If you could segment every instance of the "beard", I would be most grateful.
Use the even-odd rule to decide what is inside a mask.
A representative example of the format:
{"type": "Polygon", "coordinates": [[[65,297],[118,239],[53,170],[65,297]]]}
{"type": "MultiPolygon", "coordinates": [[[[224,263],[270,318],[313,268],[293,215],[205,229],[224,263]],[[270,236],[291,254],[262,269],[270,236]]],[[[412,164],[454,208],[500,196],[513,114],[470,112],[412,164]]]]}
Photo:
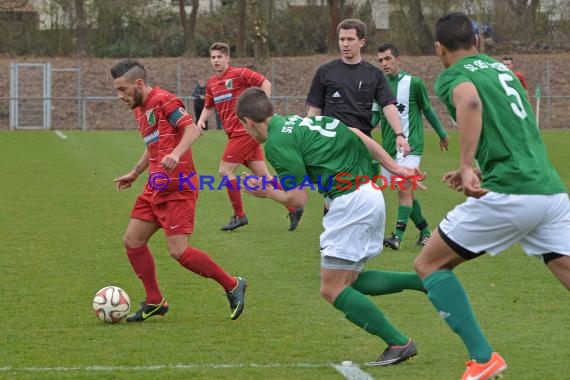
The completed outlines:
{"type": "Polygon", "coordinates": [[[139,89],[135,88],[135,92],[133,98],[133,104],[131,105],[131,109],[133,109],[139,107],[142,103],[142,93],[139,89]]]}

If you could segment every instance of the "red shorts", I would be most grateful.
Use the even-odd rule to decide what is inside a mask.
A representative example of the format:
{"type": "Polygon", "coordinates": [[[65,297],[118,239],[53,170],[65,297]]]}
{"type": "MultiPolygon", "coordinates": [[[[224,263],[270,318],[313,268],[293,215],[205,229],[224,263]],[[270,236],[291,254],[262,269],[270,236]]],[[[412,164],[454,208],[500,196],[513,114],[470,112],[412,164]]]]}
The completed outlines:
{"type": "Polygon", "coordinates": [[[227,144],[222,157],[222,161],[232,163],[245,164],[250,161],[264,161],[264,154],[260,144],[249,135],[241,135],[243,136],[231,137],[227,144]]]}
{"type": "Polygon", "coordinates": [[[132,218],[153,222],[161,227],[167,236],[185,234],[192,234],[194,227],[195,205],[197,199],[197,193],[192,193],[196,195],[188,198],[176,199],[155,203],[152,198],[143,194],[138,197],[133,207],[131,214],[132,218]]]}

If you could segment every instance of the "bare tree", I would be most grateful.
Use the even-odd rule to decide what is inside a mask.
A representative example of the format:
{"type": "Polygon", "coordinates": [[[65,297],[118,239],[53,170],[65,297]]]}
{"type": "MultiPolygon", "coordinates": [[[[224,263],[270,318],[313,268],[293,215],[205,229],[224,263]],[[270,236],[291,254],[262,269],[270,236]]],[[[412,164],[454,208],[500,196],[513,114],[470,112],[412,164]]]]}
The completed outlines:
{"type": "Polygon", "coordinates": [[[345,0],[328,0],[329,14],[330,22],[329,26],[328,39],[328,51],[330,52],[337,44],[337,34],[336,29],[341,20],[343,19],[342,16],[345,0]]]}
{"type": "Polygon", "coordinates": [[[254,55],[254,65],[266,62],[269,56],[268,35],[268,28],[270,9],[270,5],[268,0],[250,0],[251,12],[251,18],[253,21],[253,33],[254,55]]]}
{"type": "Polygon", "coordinates": [[[179,8],[180,21],[183,31],[183,36],[184,50],[186,55],[192,56],[196,55],[195,40],[195,33],[197,21],[197,17],[199,5],[199,0],[192,0],[192,8],[189,15],[187,17],[185,6],[185,0],[178,0],[179,8]]]}
{"type": "Polygon", "coordinates": [[[85,15],[84,4],[84,0],[75,0],[75,16],[76,20],[75,33],[75,37],[76,53],[77,57],[84,57],[86,54],[85,45],[86,47],[86,35],[87,31],[85,15]]]}
{"type": "Polygon", "coordinates": [[[509,6],[510,11],[514,13],[517,22],[522,34],[528,38],[532,37],[536,30],[536,21],[537,12],[539,8],[540,4],[540,0],[507,0],[508,8],[509,6]]]}
{"type": "Polygon", "coordinates": [[[433,37],[423,12],[423,5],[421,0],[390,0],[390,41],[400,47],[405,54],[418,55],[433,54],[434,49],[433,44],[433,37]]]}
{"type": "Polygon", "coordinates": [[[247,5],[246,0],[237,0],[237,9],[238,27],[236,45],[236,56],[241,57],[245,56],[246,52],[246,7],[247,5]]]}

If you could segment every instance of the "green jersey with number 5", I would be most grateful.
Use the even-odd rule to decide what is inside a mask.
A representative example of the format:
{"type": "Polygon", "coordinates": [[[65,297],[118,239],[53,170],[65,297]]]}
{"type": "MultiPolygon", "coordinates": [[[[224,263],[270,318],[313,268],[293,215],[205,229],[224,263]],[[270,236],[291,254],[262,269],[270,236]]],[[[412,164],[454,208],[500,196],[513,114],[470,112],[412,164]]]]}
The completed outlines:
{"type": "Polygon", "coordinates": [[[306,117],[273,115],[268,127],[268,135],[265,145],[265,153],[268,160],[276,171],[284,187],[299,188],[303,183],[305,188],[316,189],[324,196],[333,198],[355,191],[355,177],[360,176],[373,177],[372,158],[367,148],[360,138],[344,124],[336,119],[324,116],[306,117]],[[309,183],[317,185],[312,187],[308,187],[309,183]]]}
{"type": "Polygon", "coordinates": [[[483,177],[482,187],[498,193],[513,194],[552,194],[566,192],[565,186],[548,158],[546,149],[540,135],[532,109],[519,80],[506,66],[484,54],[479,54],[462,58],[439,75],[435,84],[435,92],[447,107],[452,117],[456,120],[456,110],[452,102],[453,92],[456,86],[464,82],[471,82],[475,85],[482,103],[482,131],[475,155],[483,177]]]}

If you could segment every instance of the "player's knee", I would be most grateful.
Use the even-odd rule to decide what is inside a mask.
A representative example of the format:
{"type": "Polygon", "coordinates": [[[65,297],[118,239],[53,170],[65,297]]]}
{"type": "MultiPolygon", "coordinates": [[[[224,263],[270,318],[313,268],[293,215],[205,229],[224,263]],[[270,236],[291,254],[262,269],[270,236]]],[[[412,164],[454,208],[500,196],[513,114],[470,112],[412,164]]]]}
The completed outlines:
{"type": "Polygon", "coordinates": [[[136,248],[142,246],[146,244],[146,241],[137,237],[132,234],[128,233],[124,233],[126,234],[123,237],[123,243],[126,248],[136,248]]]}
{"type": "Polygon", "coordinates": [[[168,248],[169,254],[171,257],[177,260],[180,258],[186,249],[188,247],[177,247],[179,246],[173,247],[169,246],[168,248]]]}
{"type": "Polygon", "coordinates": [[[321,284],[320,290],[320,294],[325,300],[331,304],[333,304],[338,294],[338,293],[334,288],[330,286],[326,286],[325,284],[321,284]]]}
{"type": "Polygon", "coordinates": [[[428,274],[429,276],[430,269],[428,265],[426,265],[426,261],[423,258],[421,254],[414,259],[413,264],[414,269],[420,278],[425,278],[428,274]]]}

